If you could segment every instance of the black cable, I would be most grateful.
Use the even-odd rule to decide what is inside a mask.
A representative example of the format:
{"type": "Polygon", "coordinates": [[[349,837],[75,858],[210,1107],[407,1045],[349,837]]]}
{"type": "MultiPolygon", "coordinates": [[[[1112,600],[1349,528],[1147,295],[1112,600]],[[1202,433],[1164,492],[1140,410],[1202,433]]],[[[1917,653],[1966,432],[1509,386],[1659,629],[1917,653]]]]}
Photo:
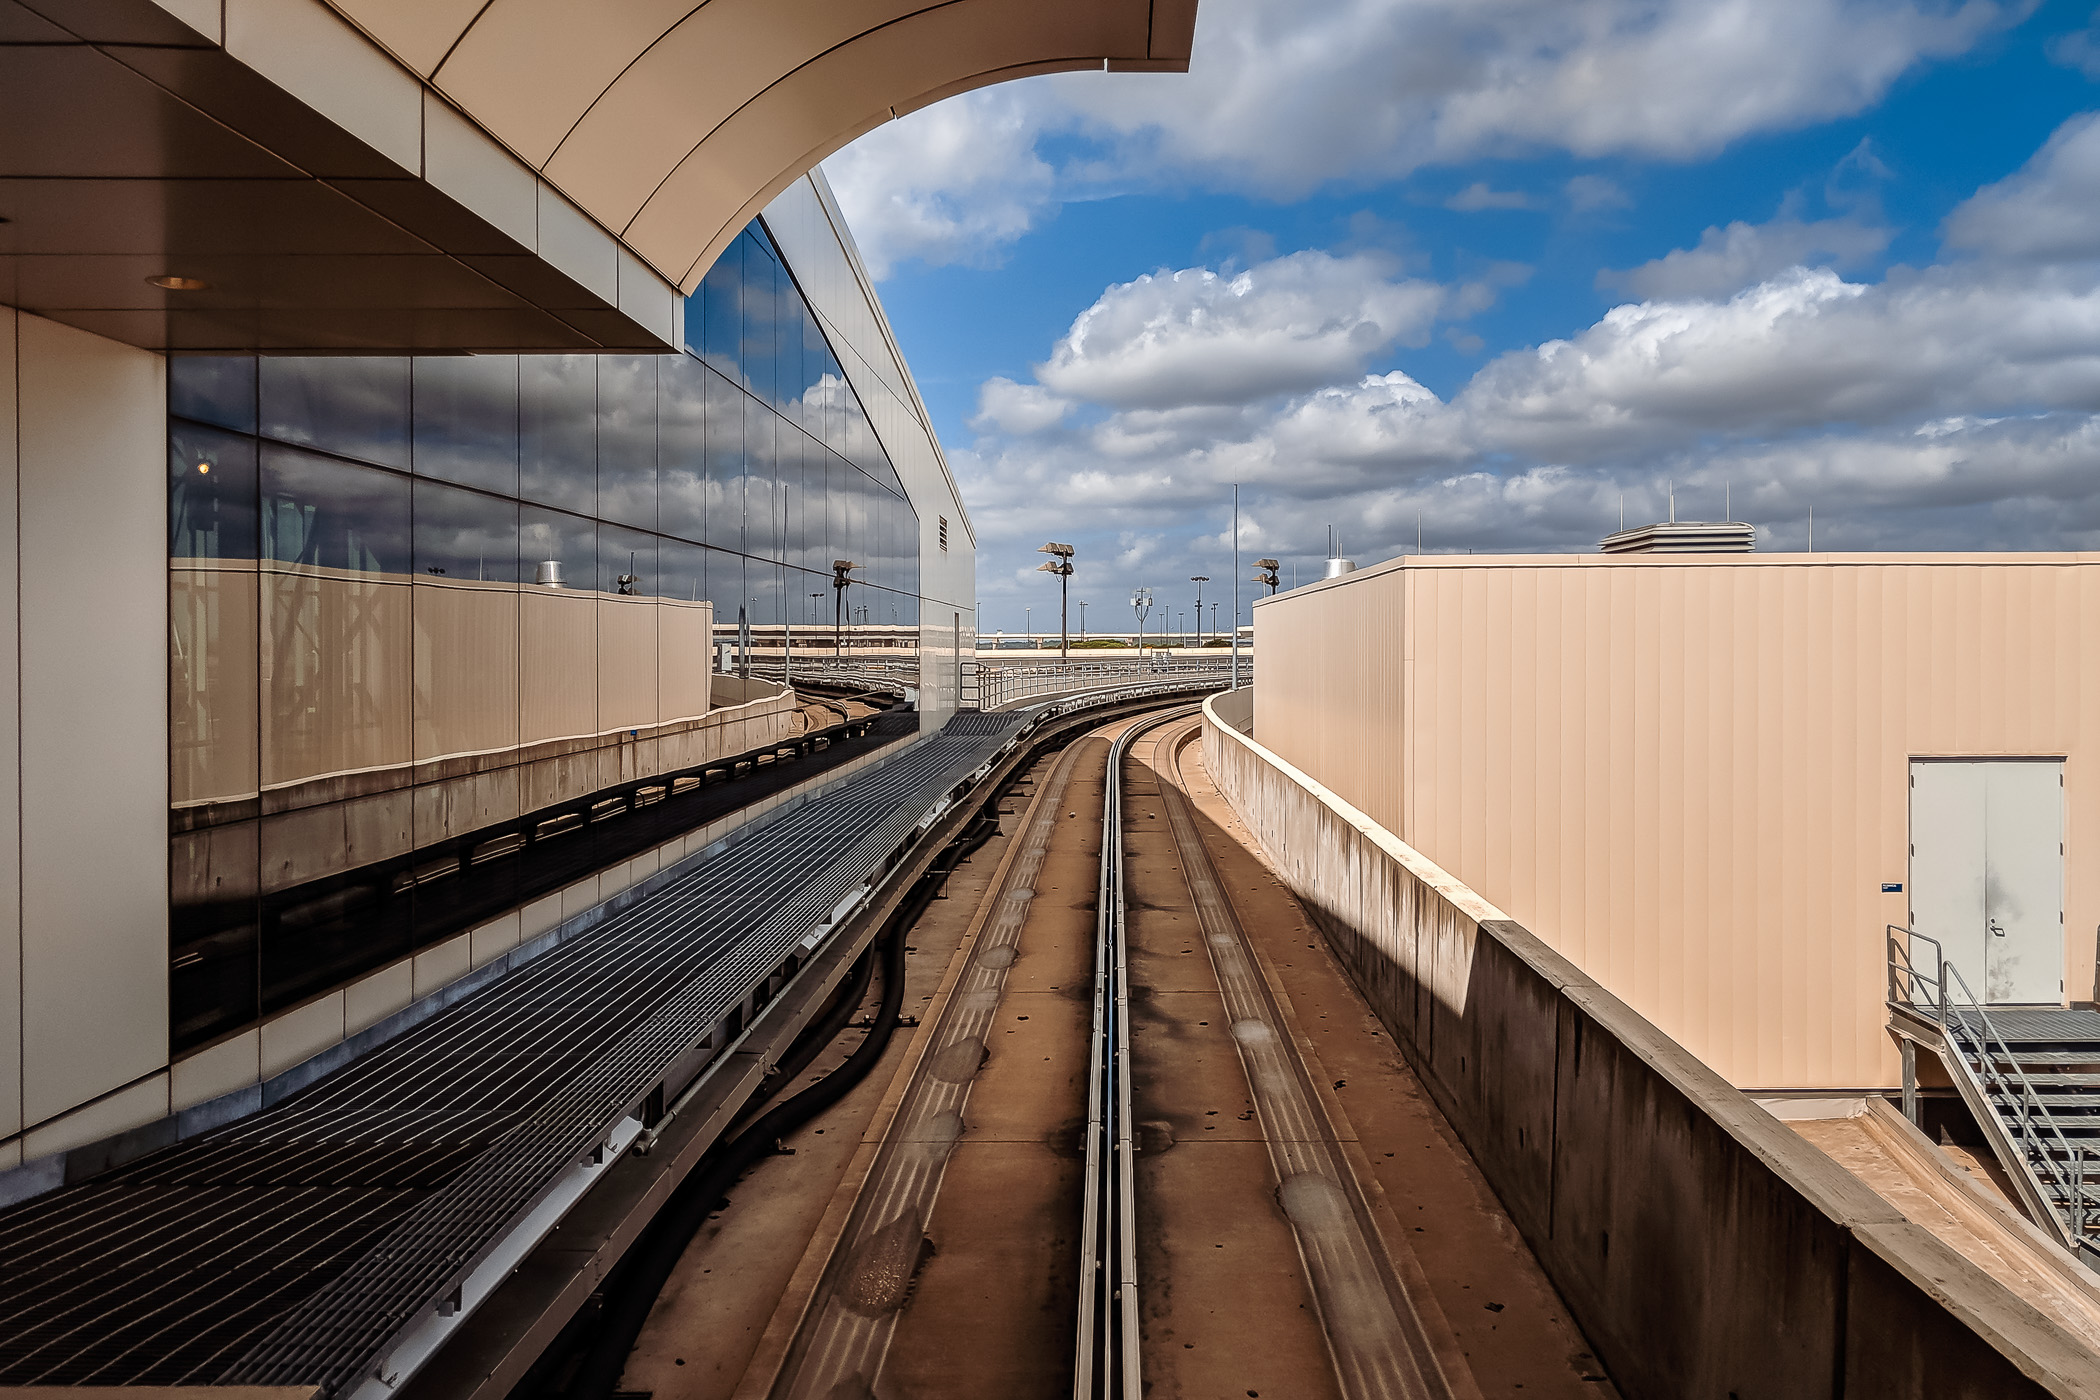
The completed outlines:
{"type": "Polygon", "coordinates": [[[881,1058],[899,1021],[904,990],[905,937],[957,865],[998,831],[997,816],[981,817],[922,878],[885,928],[883,999],[869,1034],[836,1070],[761,1115],[724,1147],[717,1149],[673,1194],[607,1283],[594,1335],[566,1392],[572,1400],[610,1400],[635,1344],[662,1291],[692,1241],[738,1178],[772,1151],[781,1139],[832,1107],[863,1080],[881,1058]]]}

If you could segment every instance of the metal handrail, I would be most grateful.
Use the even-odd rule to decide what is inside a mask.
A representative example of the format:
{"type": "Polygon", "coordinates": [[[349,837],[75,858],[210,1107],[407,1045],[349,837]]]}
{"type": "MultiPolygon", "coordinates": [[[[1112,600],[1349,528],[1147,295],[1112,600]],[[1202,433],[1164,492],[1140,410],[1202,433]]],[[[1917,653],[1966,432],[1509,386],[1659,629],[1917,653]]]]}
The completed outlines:
{"type": "Polygon", "coordinates": [[[2072,1144],[1958,968],[1947,961],[1941,941],[1900,925],[1887,925],[1888,1001],[1895,1006],[1918,1010],[1918,990],[1928,987],[1934,995],[1922,1005],[1935,1014],[1942,1030],[1988,1104],[1993,1093],[2015,1099],[2017,1144],[2031,1176],[2043,1172],[2062,1197],[2070,1244],[2100,1249],[2084,1237],[2086,1219],[2100,1219],[2100,1199],[2089,1200],[2085,1148],[2072,1144]],[[1910,943],[1930,944],[1935,971],[1929,976],[1920,970],[1911,954],[1910,943]],[[2064,1159],[2061,1165],[2051,1153],[2050,1138],[2064,1159]],[[1974,1051],[1962,1044],[1956,1031],[1967,1037],[1974,1051]],[[1958,1002],[1951,993],[1957,985],[1963,997],[1958,1002]],[[2000,1063],[2011,1066],[2011,1075],[1996,1067],[2000,1063]],[[1971,1012],[1982,1029],[1970,1025],[1971,1012]]]}
{"type": "Polygon", "coordinates": [[[1134,658],[1083,662],[1007,664],[977,664],[981,708],[991,710],[1027,696],[1080,688],[1137,677],[1154,677],[1227,675],[1230,669],[1229,657],[1164,661],[1134,658]]]}

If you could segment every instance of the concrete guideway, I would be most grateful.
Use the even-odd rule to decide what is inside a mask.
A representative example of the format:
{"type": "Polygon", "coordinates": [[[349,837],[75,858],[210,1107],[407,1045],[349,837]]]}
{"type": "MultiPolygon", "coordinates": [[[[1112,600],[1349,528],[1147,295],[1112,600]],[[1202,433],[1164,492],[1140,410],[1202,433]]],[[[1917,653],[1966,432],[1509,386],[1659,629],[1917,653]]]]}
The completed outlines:
{"type": "MultiPolygon", "coordinates": [[[[1614,1393],[1512,1228],[1333,962],[1318,956],[1314,1015],[1348,1042],[1327,1047],[1362,1083],[1383,1146],[1449,1277],[1431,1280],[1373,1170],[1275,973],[1235,904],[1233,891],[1259,877],[1264,935],[1301,947],[1308,926],[1248,848],[1226,840],[1228,878],[1203,839],[1218,832],[1218,798],[1203,780],[1203,811],[1180,764],[1194,723],[1182,714],[1161,738],[1141,734],[1123,769],[1130,922],[1131,1071],[1139,1129],[1136,1299],[1145,1393],[1477,1397],[1476,1365],[1504,1392],[1592,1397],[1614,1393]],[[1480,1320],[1453,1328],[1444,1311],[1468,1303],[1480,1320]]],[[[1073,1395],[1074,1306],[1088,1274],[1079,1239],[1085,1177],[1072,1158],[1084,1124],[1095,901],[1085,897],[1100,859],[1111,740],[1158,725],[1158,718],[1105,725],[1034,768],[1037,786],[1013,836],[983,854],[997,861],[959,935],[914,932],[922,948],[957,937],[947,971],[884,1098],[787,1142],[797,1155],[763,1166],[742,1187],[714,1237],[691,1250],[622,1383],[666,1400],[884,1394],[1073,1395]],[[708,1357],[756,1319],[731,1280],[781,1279],[781,1249],[807,1241],[744,1365],[708,1357]],[[766,1183],[813,1185],[801,1153],[827,1153],[835,1186],[820,1222],[766,1183]],[[851,1162],[838,1160],[837,1128],[866,1124],[851,1162]],[[808,1222],[783,1236],[783,1213],[808,1222]]]]}
{"type": "Polygon", "coordinates": [[[1480,1394],[1411,1252],[1399,1238],[1396,1221],[1383,1228],[1342,1143],[1351,1135],[1338,1132],[1327,1105],[1317,1094],[1292,1032],[1203,846],[1185,791],[1182,762],[1187,746],[1200,736],[1200,720],[1192,718],[1166,727],[1152,740],[1151,766],[1163,779],[1160,794],[1235,1045],[1244,1070],[1277,1184],[1277,1199],[1290,1222],[1342,1393],[1345,1397],[1440,1397],[1475,1400],[1480,1394]]]}
{"type": "Polygon", "coordinates": [[[963,1113],[979,1071],[991,1054],[988,1043],[1052,837],[1059,829],[1059,810],[1082,750],[1076,747],[1059,758],[1030,806],[1022,834],[1009,850],[993,897],[980,909],[978,929],[950,978],[930,1034],[919,1037],[918,1060],[873,1165],[778,1375],[765,1393],[779,1400],[873,1391],[927,1247],[927,1230],[951,1155],[964,1131],[963,1113]]]}

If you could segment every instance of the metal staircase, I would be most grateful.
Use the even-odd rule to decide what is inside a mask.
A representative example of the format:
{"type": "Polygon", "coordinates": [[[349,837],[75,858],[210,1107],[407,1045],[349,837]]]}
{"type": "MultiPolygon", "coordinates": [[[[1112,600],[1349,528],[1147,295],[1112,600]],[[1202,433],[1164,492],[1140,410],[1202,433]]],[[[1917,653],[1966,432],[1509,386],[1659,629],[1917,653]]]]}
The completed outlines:
{"type": "Polygon", "coordinates": [[[2090,1267],[2100,1268],[2100,1011],[2020,1006],[1987,1006],[1978,1002],[1957,968],[1947,963],[1938,940],[1893,924],[1887,929],[1890,1026],[1906,1043],[1906,1110],[1915,1115],[1910,1046],[1920,1044],[1937,1054],[2014,1184],[2029,1215],[2090,1267]]]}

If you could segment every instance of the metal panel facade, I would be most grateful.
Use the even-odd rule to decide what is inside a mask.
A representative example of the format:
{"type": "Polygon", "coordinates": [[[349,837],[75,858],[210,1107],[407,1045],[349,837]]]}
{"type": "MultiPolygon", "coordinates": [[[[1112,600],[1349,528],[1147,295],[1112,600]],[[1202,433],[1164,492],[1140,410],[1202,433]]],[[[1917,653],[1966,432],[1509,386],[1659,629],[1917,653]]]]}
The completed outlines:
{"type": "Polygon", "coordinates": [[[1910,759],[1936,756],[2064,759],[2066,981],[2071,999],[2089,999],[2100,886],[2078,861],[2079,833],[2100,826],[2100,784],[2081,786],[2081,752],[2100,724],[2100,658],[2080,643],[2100,618],[2100,555],[1758,555],[1634,559],[1585,556],[1413,557],[1278,596],[1257,605],[1256,736],[1537,932],[1741,1087],[1868,1087],[1895,1083],[1896,1054],[1884,1031],[1882,928],[1905,921],[1908,860],[1910,759]]]}

